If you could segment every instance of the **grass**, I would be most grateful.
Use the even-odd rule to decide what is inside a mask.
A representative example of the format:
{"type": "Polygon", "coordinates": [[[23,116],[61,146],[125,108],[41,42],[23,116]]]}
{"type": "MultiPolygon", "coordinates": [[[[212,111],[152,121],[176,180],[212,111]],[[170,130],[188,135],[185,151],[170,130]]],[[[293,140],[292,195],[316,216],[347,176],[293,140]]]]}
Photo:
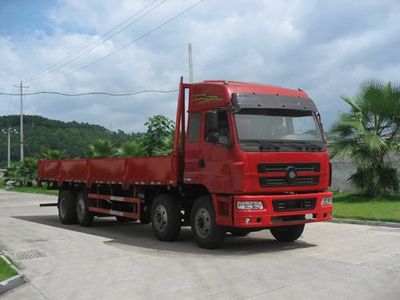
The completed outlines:
{"type": "MultiPolygon", "coordinates": [[[[25,186],[17,186],[10,191],[12,191],[16,192],[29,193],[41,194],[50,195],[58,195],[58,190],[49,190],[45,187],[33,186],[29,187],[25,186]]],[[[2,189],[5,189],[5,186],[1,186],[2,189]]]]}
{"type": "Polygon", "coordinates": [[[333,214],[335,218],[342,218],[364,220],[396,222],[400,222],[400,194],[394,195],[379,196],[374,198],[369,198],[359,194],[351,194],[345,193],[343,194],[338,194],[334,195],[334,207],[333,214]]]}
{"type": "Polygon", "coordinates": [[[12,277],[18,274],[13,268],[11,268],[9,264],[0,257],[0,281],[2,281],[12,277]]]}

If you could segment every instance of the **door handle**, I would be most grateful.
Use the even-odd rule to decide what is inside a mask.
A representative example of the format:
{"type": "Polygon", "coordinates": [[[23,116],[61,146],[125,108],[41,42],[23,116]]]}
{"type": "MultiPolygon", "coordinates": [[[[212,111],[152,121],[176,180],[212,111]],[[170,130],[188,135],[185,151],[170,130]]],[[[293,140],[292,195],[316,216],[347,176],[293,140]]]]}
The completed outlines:
{"type": "Polygon", "coordinates": [[[204,159],[200,158],[202,159],[199,159],[199,163],[198,161],[199,164],[200,169],[201,168],[205,168],[205,163],[204,159]]]}

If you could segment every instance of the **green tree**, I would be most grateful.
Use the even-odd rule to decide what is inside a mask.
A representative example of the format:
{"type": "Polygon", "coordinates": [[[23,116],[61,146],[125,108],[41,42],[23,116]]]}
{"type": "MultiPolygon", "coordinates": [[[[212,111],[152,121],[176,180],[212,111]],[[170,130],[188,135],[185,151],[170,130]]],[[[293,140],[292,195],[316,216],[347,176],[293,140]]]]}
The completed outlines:
{"type": "Polygon", "coordinates": [[[90,157],[96,157],[100,158],[101,157],[111,157],[115,156],[116,152],[116,150],[113,146],[109,140],[98,140],[90,145],[89,148],[89,153],[90,157]]]}
{"type": "Polygon", "coordinates": [[[166,117],[161,115],[155,115],[157,116],[150,117],[144,125],[148,127],[145,135],[143,139],[143,145],[145,149],[147,156],[160,155],[168,155],[172,150],[172,138],[174,130],[174,122],[166,117]]]}
{"type": "Polygon", "coordinates": [[[332,145],[331,157],[349,157],[353,161],[357,168],[356,172],[350,176],[349,180],[364,193],[369,196],[374,196],[388,190],[398,191],[399,181],[396,169],[392,167],[388,159],[388,153],[400,150],[399,143],[400,113],[400,86],[391,84],[391,82],[385,83],[378,81],[369,81],[361,85],[359,92],[355,98],[343,97],[341,98],[352,107],[350,113],[343,113],[333,127],[331,133],[337,136],[337,140],[332,145]]]}

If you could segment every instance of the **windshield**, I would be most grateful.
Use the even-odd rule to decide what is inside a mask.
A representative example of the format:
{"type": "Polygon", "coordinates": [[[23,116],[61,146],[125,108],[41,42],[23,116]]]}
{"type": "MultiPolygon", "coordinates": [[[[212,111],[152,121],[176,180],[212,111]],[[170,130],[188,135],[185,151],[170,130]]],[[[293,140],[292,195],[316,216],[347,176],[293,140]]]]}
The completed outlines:
{"type": "Polygon", "coordinates": [[[302,151],[306,150],[317,151],[321,151],[324,147],[323,139],[321,133],[315,114],[311,111],[292,110],[284,109],[244,109],[235,114],[235,119],[239,141],[242,147],[249,148],[256,146],[261,150],[288,150],[285,148],[290,148],[290,150],[302,151]]]}

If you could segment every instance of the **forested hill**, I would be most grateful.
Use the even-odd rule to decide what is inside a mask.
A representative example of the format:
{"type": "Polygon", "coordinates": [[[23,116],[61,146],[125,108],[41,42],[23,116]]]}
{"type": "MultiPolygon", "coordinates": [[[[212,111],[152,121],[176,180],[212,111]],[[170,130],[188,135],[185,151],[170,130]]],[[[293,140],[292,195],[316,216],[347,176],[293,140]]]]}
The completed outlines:
{"type": "MultiPolygon", "coordinates": [[[[70,122],[64,122],[56,120],[52,120],[39,116],[24,115],[24,142],[25,146],[24,148],[26,157],[39,157],[41,153],[49,149],[64,151],[68,157],[83,157],[88,156],[89,144],[100,139],[107,139],[117,147],[126,142],[135,138],[139,134],[128,134],[122,131],[111,131],[99,125],[95,125],[86,123],[70,122]]],[[[18,160],[20,156],[19,140],[19,130],[20,122],[19,115],[13,115],[11,116],[0,116],[0,130],[6,130],[10,127],[17,130],[18,133],[12,133],[11,138],[11,153],[12,161],[18,160]]],[[[0,137],[0,168],[5,167],[7,160],[7,134],[1,132],[0,137]]]]}

